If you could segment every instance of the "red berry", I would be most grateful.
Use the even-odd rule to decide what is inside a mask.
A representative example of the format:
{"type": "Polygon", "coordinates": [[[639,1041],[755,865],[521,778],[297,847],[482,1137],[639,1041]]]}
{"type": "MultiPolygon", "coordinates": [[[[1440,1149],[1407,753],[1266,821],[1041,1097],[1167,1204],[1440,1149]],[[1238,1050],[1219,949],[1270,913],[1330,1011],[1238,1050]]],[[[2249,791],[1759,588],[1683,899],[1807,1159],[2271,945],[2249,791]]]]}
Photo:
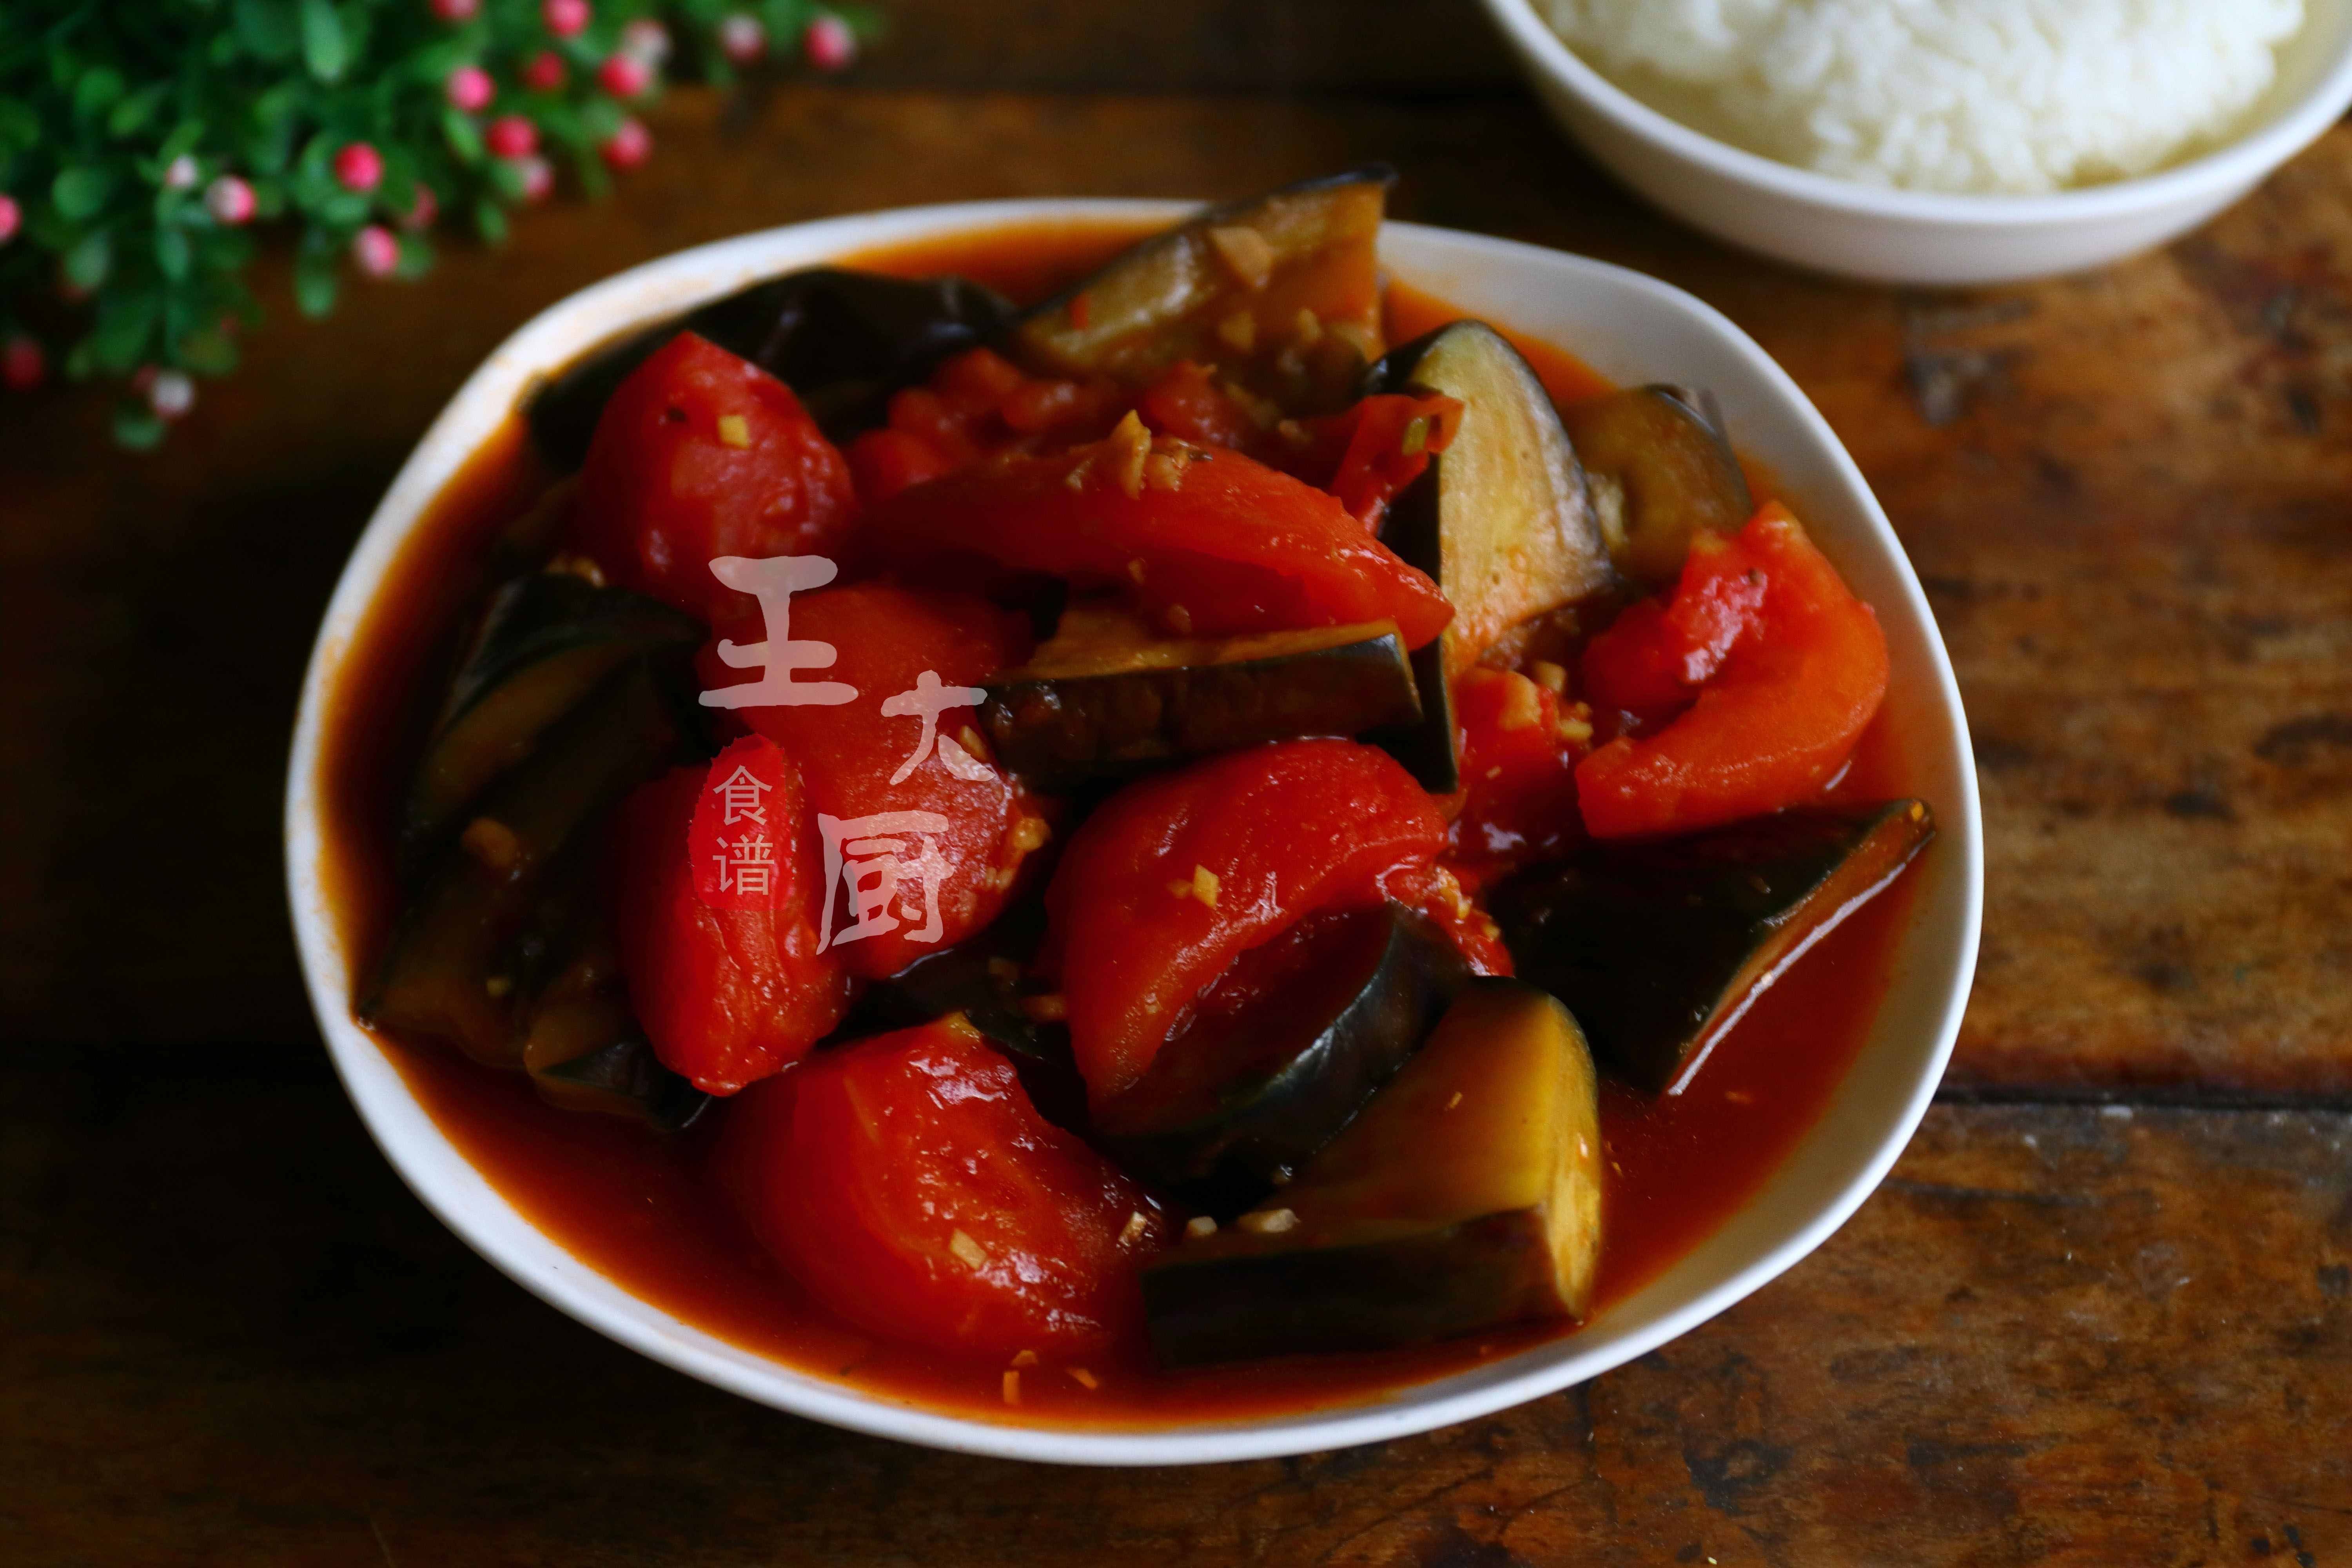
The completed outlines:
{"type": "Polygon", "coordinates": [[[544,24],[551,33],[559,38],[566,38],[578,35],[589,25],[592,14],[588,0],[543,0],[541,14],[544,24]]]}
{"type": "Polygon", "coordinates": [[[523,158],[537,151],[539,135],[535,123],[519,113],[500,117],[490,123],[485,136],[486,145],[494,155],[504,158],[523,158]]]}
{"type": "Polygon", "coordinates": [[[15,236],[21,225],[22,214],[20,205],[13,196],[0,192],[0,244],[5,244],[15,236]]]}
{"type": "Polygon", "coordinates": [[[349,191],[363,194],[373,192],[381,182],[383,167],[382,155],[367,142],[352,142],[343,147],[334,157],[333,169],[337,181],[349,191]]]}
{"type": "Polygon", "coordinates": [[[182,153],[172,160],[164,171],[162,183],[165,189],[181,190],[194,188],[199,177],[199,169],[195,159],[191,154],[182,153]]]}
{"type": "Polygon", "coordinates": [[[526,86],[537,91],[551,92],[559,89],[566,79],[567,70],[563,60],[551,50],[541,50],[529,60],[522,68],[521,76],[526,86]]]}
{"type": "Polygon", "coordinates": [[[28,335],[18,334],[8,339],[0,351],[0,383],[16,391],[29,391],[40,385],[46,375],[46,356],[38,342],[28,335]]]}
{"type": "Polygon", "coordinates": [[[516,166],[520,175],[522,199],[526,202],[535,204],[546,198],[553,187],[553,169],[545,158],[533,155],[516,160],[516,166]]]}
{"type": "Polygon", "coordinates": [[[205,199],[207,208],[217,221],[229,226],[241,225],[250,220],[256,212],[257,201],[253,188],[247,182],[235,175],[224,174],[215,178],[207,187],[205,199]]]}
{"type": "Polygon", "coordinates": [[[625,100],[634,99],[644,93],[651,84],[652,72],[644,60],[627,54],[615,54],[604,60],[599,68],[598,79],[603,89],[614,97],[625,100]]]}
{"type": "Polygon", "coordinates": [[[390,276],[397,267],[399,259],[399,244],[391,231],[380,225],[370,225],[359,230],[352,240],[352,253],[355,263],[362,272],[371,277],[381,278],[390,276]]]}
{"type": "Polygon", "coordinates": [[[666,59],[671,49],[671,41],[667,29],[661,23],[651,18],[642,17],[631,21],[623,27],[620,37],[620,49],[656,66],[666,59]]]}
{"type": "Polygon", "coordinates": [[[430,8],[434,16],[444,22],[457,24],[471,19],[478,13],[480,0],[430,0],[430,8]]]}
{"type": "Polygon", "coordinates": [[[746,13],[738,12],[727,16],[719,24],[717,37],[720,48],[729,59],[738,64],[750,64],[763,56],[767,46],[765,28],[757,18],[746,13]]]}
{"type": "Polygon", "coordinates": [[[438,215],[437,197],[431,187],[421,184],[416,186],[415,198],[409,212],[399,220],[402,227],[413,232],[427,229],[435,223],[438,215]]]}
{"type": "Polygon", "coordinates": [[[601,154],[607,165],[616,171],[634,169],[646,162],[651,152],[651,138],[646,127],[637,119],[625,119],[600,148],[601,154]]]}
{"type": "Polygon", "coordinates": [[[445,91],[448,101],[458,110],[469,113],[480,110],[490,103],[495,94],[494,83],[488,73],[478,66],[463,65],[453,69],[446,79],[445,91]]]}
{"type": "Polygon", "coordinates": [[[821,70],[835,71],[846,67],[856,57],[856,39],[847,24],[837,16],[826,14],[811,22],[803,35],[803,48],[809,62],[821,70]]]}
{"type": "Polygon", "coordinates": [[[183,372],[170,370],[156,372],[149,366],[142,389],[153,412],[165,421],[175,420],[191,411],[195,398],[195,390],[192,379],[183,372]]]}

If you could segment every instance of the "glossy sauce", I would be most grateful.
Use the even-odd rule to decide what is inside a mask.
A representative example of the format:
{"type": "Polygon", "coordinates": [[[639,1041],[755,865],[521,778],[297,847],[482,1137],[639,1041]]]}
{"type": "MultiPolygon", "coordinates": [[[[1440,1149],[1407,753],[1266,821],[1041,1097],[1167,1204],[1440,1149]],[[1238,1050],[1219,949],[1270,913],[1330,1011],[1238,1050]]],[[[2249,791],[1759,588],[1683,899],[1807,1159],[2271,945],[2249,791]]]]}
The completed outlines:
{"type": "MultiPolygon", "coordinates": [[[[703,1171],[724,1102],[683,1136],[662,1138],[626,1121],[548,1107],[520,1075],[489,1072],[441,1047],[377,1036],[442,1131],[522,1214],[583,1263],[676,1317],[740,1346],[885,1398],[986,1420],[1142,1427],[1207,1418],[1237,1418],[1362,1402],[1573,1331],[1545,1324],[1387,1354],[1307,1358],[1170,1374],[1152,1368],[1140,1344],[1087,1361],[1092,1388],[1051,1362],[1023,1373],[1019,1408],[1005,1405],[1001,1365],[870,1339],[816,1305],[760,1250],[703,1171]]],[[[1752,1007],[1687,1093],[1654,1101],[1609,1087],[1601,1111],[1611,1173],[1600,1296],[1602,1308],[1652,1279],[1736,1212],[1817,1119],[1865,1037],[1910,907],[1908,876],[1833,931],[1752,1007]]],[[[379,952],[397,898],[394,812],[440,688],[457,614],[487,584],[499,532],[547,483],[516,420],[489,440],[412,537],[365,620],[331,700],[321,780],[331,829],[324,879],[350,952],[379,952]]],[[[1019,299],[1037,299],[1082,276],[1137,235],[1133,226],[1055,225],[849,258],[844,264],[908,276],[956,270],[1019,299]]],[[[1834,795],[1863,800],[1904,794],[1884,723],[1873,725],[1834,795]]],[[[1520,342],[1546,383],[1563,402],[1608,389],[1587,367],[1551,345],[1520,342]]],[[[1454,317],[1440,301],[1393,288],[1388,315],[1396,341],[1454,317]]]]}

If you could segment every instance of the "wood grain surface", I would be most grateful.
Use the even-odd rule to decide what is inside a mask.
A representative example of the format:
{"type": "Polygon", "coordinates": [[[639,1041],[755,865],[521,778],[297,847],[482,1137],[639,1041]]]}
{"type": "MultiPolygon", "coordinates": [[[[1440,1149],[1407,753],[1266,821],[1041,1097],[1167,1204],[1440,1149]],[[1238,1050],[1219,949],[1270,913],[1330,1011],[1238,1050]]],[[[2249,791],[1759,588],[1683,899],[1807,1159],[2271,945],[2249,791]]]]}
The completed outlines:
{"type": "Polygon", "coordinates": [[[294,320],[281,251],[259,279],[276,315],[159,454],[116,453],[99,395],[0,399],[0,1558],[30,1564],[1326,1563],[1504,1568],[1517,1564],[2287,1564],[2312,1568],[2352,1555],[2352,131],[2339,127],[2230,215],[2171,248],[2077,280],[1916,294],[1814,279],[1717,247],[1633,202],[1559,140],[1520,91],[1470,0],[1174,0],[1158,6],[898,0],[897,36],[848,81],[729,101],[679,93],[654,121],[662,156],[610,203],[533,213],[499,253],[453,241],[426,286],[352,285],[331,321],[294,320]],[[1163,1471],[1066,1471],[950,1457],[840,1434],[734,1400],[634,1356],[540,1304],[471,1255],[397,1185],[325,1070],[295,973],[280,894],[278,793],[300,664],[342,557],[402,458],[472,365],[536,310],[609,271],[703,239],[846,210],[1003,195],[1233,195],[1374,156],[1400,165],[1399,215],[1576,249],[1652,271],[1723,308],[1791,371],[1855,453],[1918,565],[1961,677],[1986,792],[1989,889],[1984,954],[1949,1093],[1882,1193],[1818,1255],[1718,1321],[1580,1390],[1421,1439],[1288,1461],[1163,1471]]]}
{"type": "Polygon", "coordinates": [[[542,1306],[471,1254],[401,1191],[315,1058],[249,1058],[245,1069],[119,1052],[85,1069],[0,1072],[0,1293],[9,1329],[0,1339],[0,1557],[13,1563],[311,1565],[630,1564],[1328,1564],[1441,1568],[1686,1563],[1892,1568],[2028,1563],[2102,1568],[2344,1562],[2352,1548],[2352,1118],[2342,1113],[1954,1106],[1935,1110],[1887,1186],[1813,1259],[1706,1327],[1581,1388],[1426,1436],[1296,1459],[1180,1469],[1071,1470],[939,1454],[786,1418],[656,1366],[542,1306]]]}

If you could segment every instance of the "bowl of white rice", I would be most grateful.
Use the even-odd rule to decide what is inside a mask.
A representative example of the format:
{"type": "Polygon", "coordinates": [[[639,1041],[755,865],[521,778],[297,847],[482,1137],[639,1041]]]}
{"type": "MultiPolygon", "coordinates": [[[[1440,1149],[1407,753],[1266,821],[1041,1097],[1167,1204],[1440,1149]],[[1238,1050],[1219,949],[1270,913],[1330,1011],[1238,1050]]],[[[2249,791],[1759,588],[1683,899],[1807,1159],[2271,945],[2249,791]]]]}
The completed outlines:
{"type": "Polygon", "coordinates": [[[2352,0],[1485,0],[1550,111],[1598,160],[1640,195],[1718,237],[1804,267],[1878,282],[1979,284],[2080,270],[2166,242],[2228,206],[2320,134],[2352,104],[2352,0]]]}

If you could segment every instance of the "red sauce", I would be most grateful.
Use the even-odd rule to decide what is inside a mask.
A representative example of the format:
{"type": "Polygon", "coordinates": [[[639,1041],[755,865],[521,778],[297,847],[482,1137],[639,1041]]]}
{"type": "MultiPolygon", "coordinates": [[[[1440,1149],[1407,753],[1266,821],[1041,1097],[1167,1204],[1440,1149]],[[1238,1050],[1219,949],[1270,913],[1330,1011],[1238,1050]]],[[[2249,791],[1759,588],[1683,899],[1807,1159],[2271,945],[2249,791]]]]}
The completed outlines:
{"type": "MultiPolygon", "coordinates": [[[[1208,1418],[1238,1418],[1362,1402],[1574,1331],[1547,1324],[1388,1354],[1312,1358],[1176,1373],[1156,1371],[1139,1344],[1086,1365],[1093,1389],[1051,1363],[1024,1373],[1017,1412],[1003,1402],[1002,1366],[869,1338],[815,1304],[751,1239],[703,1173],[723,1102],[685,1135],[664,1139],[626,1121],[546,1106],[521,1076],[487,1071],[440,1047],[377,1037],[441,1131],[523,1215],[583,1262],[674,1316],[742,1347],[882,1397],[981,1419],[1141,1428],[1208,1418]]],[[[1651,1101],[1611,1087],[1601,1109],[1612,1179],[1599,1301],[1603,1309],[1655,1277],[1736,1213],[1815,1121],[1857,1052],[1885,989],[1891,952],[1908,918],[1907,878],[1824,939],[1748,1011],[1687,1094],[1651,1101]]],[[[395,901],[391,832],[396,793],[420,744],[449,627],[460,607],[482,587],[496,533],[547,483],[515,421],[495,435],[438,500],[387,577],[338,677],[321,767],[330,830],[325,880],[351,952],[379,952],[395,901]]],[[[1083,275],[1136,236],[1132,226],[1031,226],[847,258],[847,264],[908,276],[957,270],[1020,299],[1036,299],[1083,275]]],[[[1904,794],[1883,722],[1869,731],[1836,795],[1862,800],[1904,794]]],[[[1515,339],[1562,401],[1608,389],[1592,371],[1555,346],[1515,339]]],[[[1399,339],[1459,314],[1400,287],[1389,298],[1389,322],[1399,339]]]]}

